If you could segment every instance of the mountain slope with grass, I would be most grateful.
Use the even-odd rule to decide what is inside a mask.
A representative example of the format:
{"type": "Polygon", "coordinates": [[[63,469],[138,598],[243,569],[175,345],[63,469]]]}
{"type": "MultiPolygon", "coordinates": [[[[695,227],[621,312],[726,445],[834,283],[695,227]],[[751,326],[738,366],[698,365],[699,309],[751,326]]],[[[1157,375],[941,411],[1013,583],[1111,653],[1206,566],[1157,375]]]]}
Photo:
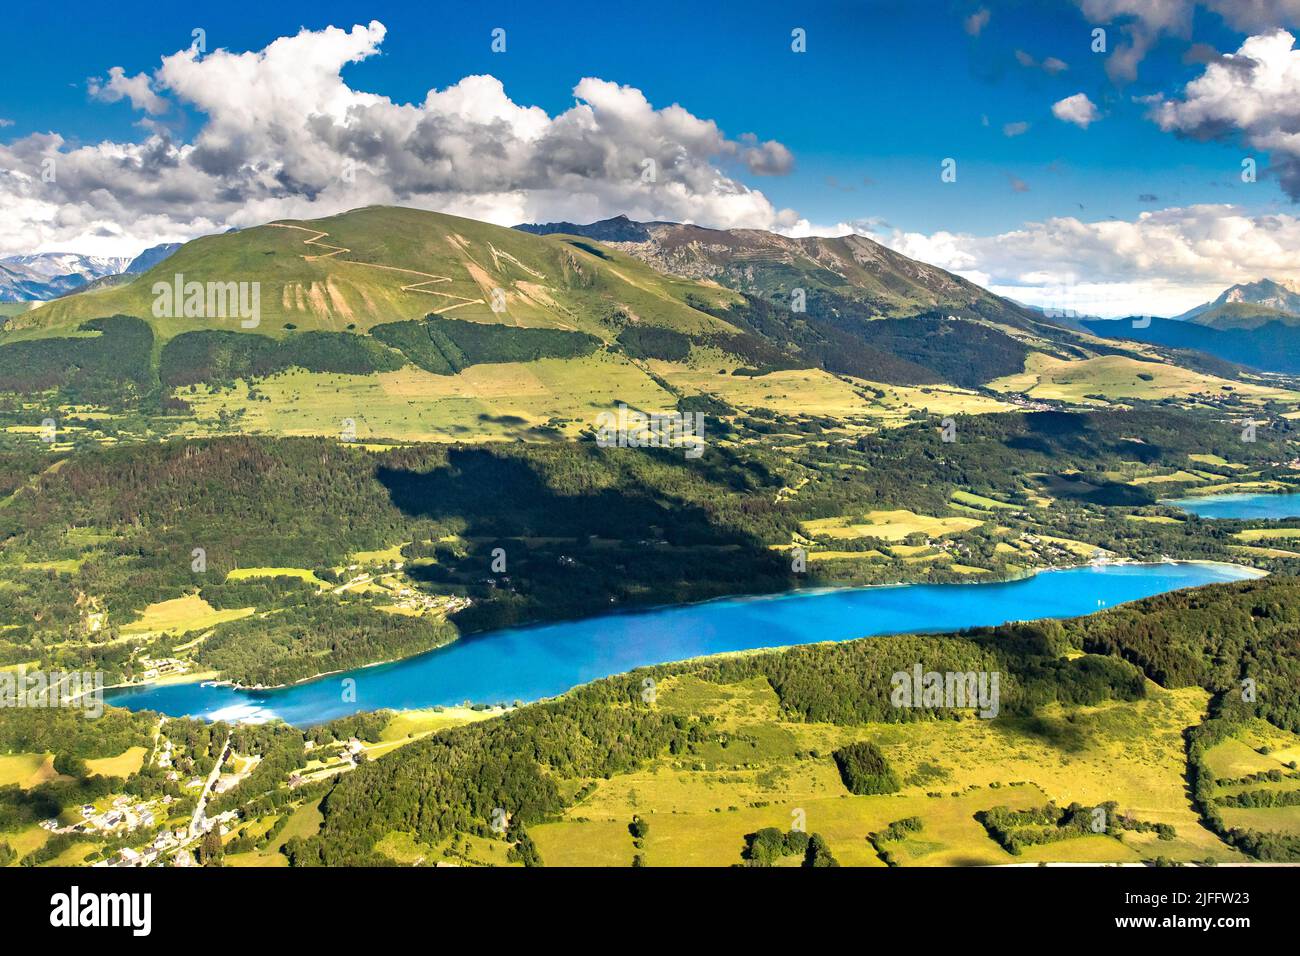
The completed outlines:
{"type": "MultiPolygon", "coordinates": [[[[1175,372],[1187,390],[1220,390],[1219,380],[1152,346],[1112,344],[1056,325],[949,273],[908,259],[860,237],[796,240],[754,231],[720,231],[663,223],[606,222],[592,232],[617,238],[644,229],[648,242],[609,241],[562,233],[541,235],[436,213],[393,207],[369,207],[314,221],[282,221],[190,241],[138,276],[120,275],[28,311],[11,310],[0,333],[0,394],[10,414],[0,427],[28,428],[72,410],[168,416],[164,433],[337,435],[404,440],[576,437],[602,412],[622,403],[650,412],[708,408],[716,417],[749,410],[802,411],[865,423],[931,409],[993,411],[1009,407],[992,392],[1042,391],[1041,369],[1077,371],[1072,388],[1101,361],[1121,361],[1131,382],[1159,383],[1175,372]],[[46,411],[32,420],[35,398],[46,411]]],[[[1079,395],[1105,394],[1084,380],[1079,395]]],[[[1139,396],[1127,385],[1115,397],[1139,396]]]]}
{"type": "Polygon", "coordinates": [[[689,293],[719,306],[735,298],[720,290],[701,290],[697,284],[660,276],[632,258],[473,221],[440,214],[390,207],[368,207],[320,220],[283,222],[194,240],[126,285],[44,306],[9,322],[6,338],[48,336],[92,318],[122,313],[149,321],[162,341],[185,331],[241,328],[236,317],[154,317],[155,283],[173,283],[178,273],[188,282],[259,282],[261,319],[254,332],[277,337],[293,331],[365,331],[380,323],[437,315],[491,324],[593,331],[604,327],[620,309],[632,322],[644,313],[652,323],[691,333],[720,325],[685,302],[689,293]]]}
{"type": "MultiPolygon", "coordinates": [[[[634,222],[622,216],[585,225],[562,223],[515,226],[519,230],[566,239],[581,237],[639,258],[661,272],[735,289],[745,300],[717,314],[805,365],[872,380],[915,385],[946,383],[973,389],[1017,376],[1042,356],[1070,364],[1118,354],[1131,362],[1187,367],[1201,374],[1233,377],[1240,371],[1219,360],[1169,349],[1154,339],[1145,348],[1103,343],[1077,323],[1061,321],[992,293],[950,272],[909,258],[863,236],[793,238],[758,230],[721,230],[669,222],[634,222]]],[[[759,370],[780,365],[758,362],[759,370]]]]}

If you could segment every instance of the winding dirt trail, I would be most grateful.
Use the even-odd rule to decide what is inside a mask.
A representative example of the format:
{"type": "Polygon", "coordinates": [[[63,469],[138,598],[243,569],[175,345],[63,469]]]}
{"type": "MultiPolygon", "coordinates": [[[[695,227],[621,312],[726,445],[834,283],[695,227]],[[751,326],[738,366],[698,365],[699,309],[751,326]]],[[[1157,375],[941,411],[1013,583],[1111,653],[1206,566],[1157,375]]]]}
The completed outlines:
{"type": "MultiPolygon", "coordinates": [[[[450,299],[458,300],[453,304],[434,310],[434,314],[441,314],[452,309],[471,304],[486,304],[484,299],[471,299],[423,287],[443,283],[449,283],[453,281],[450,277],[436,275],[415,270],[353,260],[342,259],[338,261],[359,266],[425,277],[422,281],[399,287],[402,292],[418,292],[450,299]]],[[[348,248],[318,241],[329,236],[328,232],[320,232],[305,227],[283,223],[268,223],[272,227],[299,230],[313,234],[308,238],[303,240],[304,244],[321,247],[332,251],[316,255],[303,255],[304,260],[313,261],[334,257],[352,251],[348,248]]]]}

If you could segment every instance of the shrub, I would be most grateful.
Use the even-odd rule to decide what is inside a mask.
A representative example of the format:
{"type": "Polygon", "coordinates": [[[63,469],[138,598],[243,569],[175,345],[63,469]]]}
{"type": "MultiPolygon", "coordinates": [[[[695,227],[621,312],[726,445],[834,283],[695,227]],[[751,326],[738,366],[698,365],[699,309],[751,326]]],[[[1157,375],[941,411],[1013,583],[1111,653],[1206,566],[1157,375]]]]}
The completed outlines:
{"type": "Polygon", "coordinates": [[[849,745],[834,752],[834,758],[846,788],[852,793],[861,795],[891,793],[900,789],[899,779],[879,749],[868,740],[849,745]]]}

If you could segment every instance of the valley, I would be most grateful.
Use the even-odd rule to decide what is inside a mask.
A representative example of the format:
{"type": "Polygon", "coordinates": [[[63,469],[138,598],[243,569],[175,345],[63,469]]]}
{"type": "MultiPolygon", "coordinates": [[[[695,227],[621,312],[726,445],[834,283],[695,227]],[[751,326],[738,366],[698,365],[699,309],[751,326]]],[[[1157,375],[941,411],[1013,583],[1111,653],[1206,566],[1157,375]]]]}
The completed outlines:
{"type": "Polygon", "coordinates": [[[0,336],[0,686],[35,671],[99,673],[108,689],[102,717],[66,708],[0,710],[0,863],[18,865],[827,865],[1198,864],[1294,860],[1294,702],[1274,675],[1291,675],[1299,524],[1288,505],[1212,513],[1187,504],[1300,492],[1300,382],[1156,344],[1101,339],[862,239],[793,240],[767,233],[628,221],[532,232],[410,209],[373,206],[318,220],[285,220],[190,241],[134,277],[6,313],[0,336]],[[920,663],[1003,678],[997,716],[889,706],[889,675],[920,663]],[[621,410],[702,422],[702,450],[601,438],[600,417],[621,410]],[[255,282],[259,313],[209,310],[210,289],[255,282]],[[1208,648],[1185,622],[1221,612],[1225,646],[1208,648]],[[1247,708],[1232,698],[1236,669],[1271,688],[1247,708]],[[1158,615],[1173,659],[1128,614],[1158,615]],[[861,759],[875,768],[869,790],[845,769],[861,759]]]}

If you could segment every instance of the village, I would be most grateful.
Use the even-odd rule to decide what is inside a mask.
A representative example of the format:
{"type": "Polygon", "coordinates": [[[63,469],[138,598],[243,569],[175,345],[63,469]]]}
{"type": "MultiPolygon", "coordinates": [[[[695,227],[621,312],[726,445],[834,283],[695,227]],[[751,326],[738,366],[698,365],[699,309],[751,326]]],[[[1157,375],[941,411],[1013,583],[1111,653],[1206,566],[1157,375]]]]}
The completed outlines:
{"type": "MultiPolygon", "coordinates": [[[[240,811],[228,810],[209,816],[206,811],[211,798],[234,789],[255,770],[263,758],[259,755],[245,756],[233,752],[228,739],[209,777],[191,776],[185,780],[175,766],[179,758],[172,742],[162,735],[162,724],[151,761],[154,767],[168,771],[165,778],[196,799],[192,813],[188,809],[189,801],[166,795],[142,800],[121,794],[79,807],[80,819],[66,823],[56,817],[43,821],[41,827],[55,834],[78,834],[127,843],[110,856],[91,865],[100,867],[199,866],[198,850],[206,835],[214,831],[224,840],[239,823],[240,811]],[[222,770],[234,766],[234,772],[222,770]]],[[[304,742],[304,751],[310,757],[300,771],[292,773],[285,783],[292,790],[356,768],[366,760],[366,745],[355,736],[346,740],[320,745],[309,739],[304,742]]]]}

